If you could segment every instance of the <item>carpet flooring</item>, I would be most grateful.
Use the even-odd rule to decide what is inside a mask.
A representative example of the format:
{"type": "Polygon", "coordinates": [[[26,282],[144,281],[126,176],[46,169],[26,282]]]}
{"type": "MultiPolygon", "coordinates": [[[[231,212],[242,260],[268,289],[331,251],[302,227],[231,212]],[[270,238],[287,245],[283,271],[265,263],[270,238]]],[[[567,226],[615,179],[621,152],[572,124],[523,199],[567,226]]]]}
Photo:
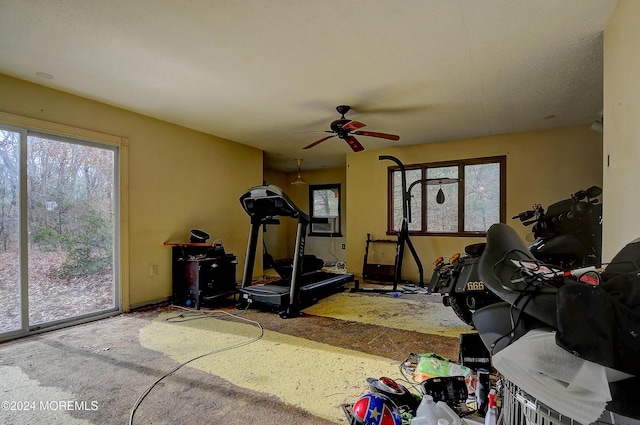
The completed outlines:
{"type": "Polygon", "coordinates": [[[401,381],[400,365],[412,353],[435,353],[457,360],[460,334],[473,332],[457,318],[451,309],[442,306],[439,295],[411,294],[395,297],[390,294],[345,292],[332,295],[305,309],[299,318],[281,319],[277,314],[251,309],[239,312],[232,303],[198,311],[188,311],[163,305],[0,344],[0,424],[264,424],[299,425],[348,424],[340,405],[355,402],[367,389],[366,378],[385,376],[401,381]]]}

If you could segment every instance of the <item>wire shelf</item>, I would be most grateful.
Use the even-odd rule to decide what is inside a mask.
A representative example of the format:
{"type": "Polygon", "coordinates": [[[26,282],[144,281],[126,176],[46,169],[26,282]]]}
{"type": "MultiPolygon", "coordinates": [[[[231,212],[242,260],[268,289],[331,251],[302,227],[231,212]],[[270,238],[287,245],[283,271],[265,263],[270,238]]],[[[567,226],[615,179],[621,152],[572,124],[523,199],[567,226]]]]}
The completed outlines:
{"type": "MultiPolygon", "coordinates": [[[[530,395],[511,382],[503,378],[501,382],[502,403],[499,421],[499,425],[584,425],[579,422],[571,418],[561,414],[540,402],[534,397],[530,395]]],[[[624,417],[605,410],[600,418],[589,425],[640,425],[639,420],[624,417]]]]}
{"type": "Polygon", "coordinates": [[[503,425],[556,425],[562,424],[569,425],[581,425],[569,417],[564,416],[552,409],[541,403],[511,382],[503,379],[503,393],[501,418],[503,425]]]}

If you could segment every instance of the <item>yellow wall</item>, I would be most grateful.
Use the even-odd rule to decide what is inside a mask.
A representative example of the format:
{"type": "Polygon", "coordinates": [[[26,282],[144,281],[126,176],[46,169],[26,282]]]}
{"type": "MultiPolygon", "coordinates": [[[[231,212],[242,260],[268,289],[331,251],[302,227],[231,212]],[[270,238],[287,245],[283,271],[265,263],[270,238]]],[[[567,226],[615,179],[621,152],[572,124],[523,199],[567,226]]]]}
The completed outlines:
{"type": "Polygon", "coordinates": [[[604,135],[603,151],[604,186],[603,261],[608,261],[625,245],[640,235],[640,221],[637,216],[640,209],[640,199],[637,188],[640,162],[640,81],[640,27],[638,23],[640,16],[640,2],[633,0],[619,0],[605,30],[604,39],[604,135]]]}
{"type": "MultiPolygon", "coordinates": [[[[366,234],[371,233],[373,238],[387,238],[387,168],[396,164],[390,161],[378,161],[378,155],[394,155],[406,165],[420,163],[502,155],[507,155],[507,223],[512,225],[524,238],[530,230],[510,217],[539,203],[546,207],[551,203],[567,198],[570,194],[593,185],[602,185],[602,134],[593,131],[588,127],[572,127],[559,129],[479,138],[355,153],[347,155],[347,189],[349,196],[347,207],[347,270],[361,275],[366,234]]],[[[411,238],[423,265],[425,284],[430,279],[432,269],[431,264],[439,256],[446,256],[462,251],[465,245],[483,241],[477,238],[415,236],[411,238]]],[[[402,274],[403,279],[417,280],[418,272],[409,250],[405,248],[405,258],[402,274]]],[[[384,263],[394,264],[392,257],[384,263]]]]}
{"type": "Polygon", "coordinates": [[[167,241],[188,242],[190,229],[197,228],[207,231],[213,239],[222,239],[226,251],[237,255],[239,261],[237,279],[241,277],[249,223],[238,199],[247,188],[262,183],[262,151],[93,101],[0,75],[0,111],[128,138],[129,146],[128,192],[129,196],[129,219],[129,288],[130,304],[134,306],[169,297],[171,293],[171,249],[162,245],[167,241]],[[150,276],[149,269],[151,264],[158,265],[158,276],[150,276]]]}

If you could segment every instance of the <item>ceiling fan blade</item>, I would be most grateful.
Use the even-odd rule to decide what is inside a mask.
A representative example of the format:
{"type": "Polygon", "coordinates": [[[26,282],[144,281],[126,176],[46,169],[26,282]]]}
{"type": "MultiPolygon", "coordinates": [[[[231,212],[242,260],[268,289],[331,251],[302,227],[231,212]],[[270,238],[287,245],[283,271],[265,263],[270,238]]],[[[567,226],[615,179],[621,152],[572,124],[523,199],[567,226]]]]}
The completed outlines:
{"type": "Polygon", "coordinates": [[[311,131],[306,131],[294,132],[291,134],[296,134],[313,133],[333,133],[333,131],[329,130],[309,130],[311,131]]]}
{"type": "Polygon", "coordinates": [[[364,150],[364,148],[356,138],[352,136],[348,136],[343,139],[347,142],[354,152],[358,152],[364,150]]]}
{"type": "Polygon", "coordinates": [[[400,137],[396,135],[389,134],[376,132],[366,131],[355,131],[354,134],[358,135],[374,137],[386,139],[390,140],[394,140],[396,141],[400,139],[400,137]]]}
{"type": "Polygon", "coordinates": [[[306,146],[302,149],[308,149],[313,147],[326,140],[336,136],[334,133],[333,135],[322,138],[314,142],[309,145],[306,146]]]}
{"type": "Polygon", "coordinates": [[[342,128],[343,129],[349,131],[355,130],[366,126],[366,124],[356,121],[349,121],[349,122],[343,125],[342,128]]]}

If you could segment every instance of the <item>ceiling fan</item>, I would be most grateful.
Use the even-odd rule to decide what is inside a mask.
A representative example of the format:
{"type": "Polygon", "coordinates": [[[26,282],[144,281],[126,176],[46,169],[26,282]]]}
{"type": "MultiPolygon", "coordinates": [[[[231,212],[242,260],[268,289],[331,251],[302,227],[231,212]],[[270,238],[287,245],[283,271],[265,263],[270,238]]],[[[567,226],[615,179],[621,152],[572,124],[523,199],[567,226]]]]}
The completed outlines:
{"type": "Polygon", "coordinates": [[[340,115],[341,113],[341,118],[333,121],[330,126],[331,130],[325,131],[328,133],[335,133],[332,135],[324,137],[304,147],[303,149],[309,149],[330,138],[337,136],[341,139],[345,140],[355,153],[364,150],[364,148],[354,135],[374,137],[397,141],[400,136],[385,133],[357,130],[366,126],[366,124],[345,118],[345,114],[350,110],[350,106],[346,105],[340,105],[335,108],[340,115]]]}

